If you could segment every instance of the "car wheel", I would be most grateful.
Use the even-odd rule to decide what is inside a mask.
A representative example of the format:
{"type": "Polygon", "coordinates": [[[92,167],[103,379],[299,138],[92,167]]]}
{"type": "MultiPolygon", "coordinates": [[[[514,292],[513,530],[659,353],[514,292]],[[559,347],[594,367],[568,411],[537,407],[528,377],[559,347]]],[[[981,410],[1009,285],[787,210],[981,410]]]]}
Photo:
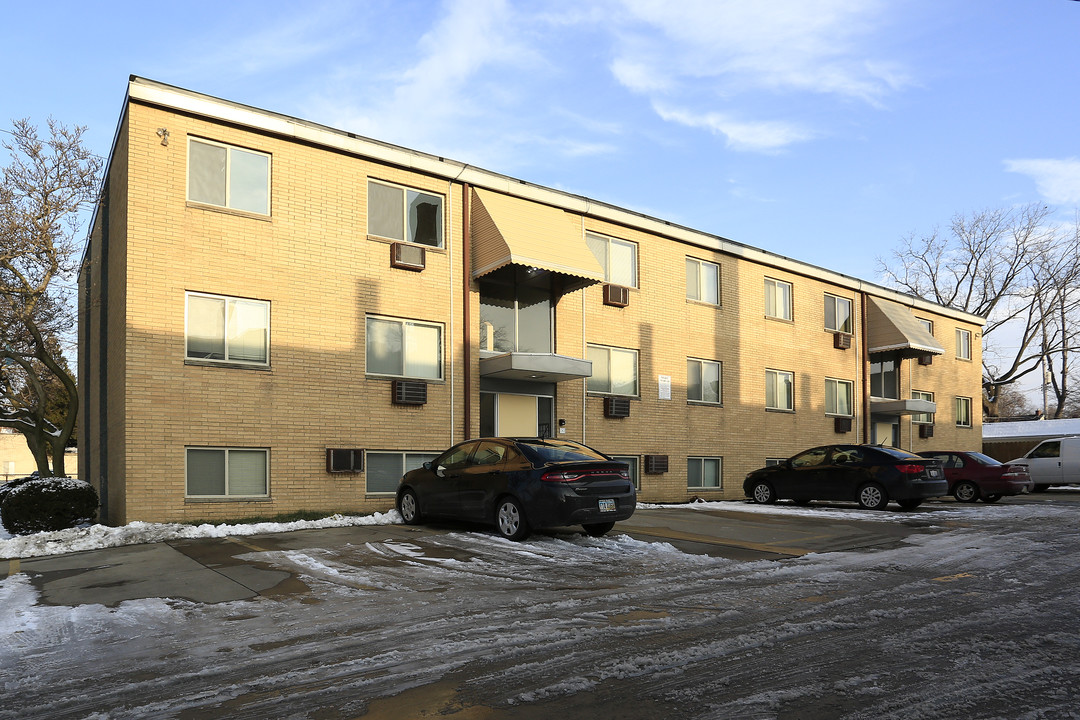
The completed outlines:
{"type": "Polygon", "coordinates": [[[915,509],[921,505],[924,499],[906,499],[904,500],[899,500],[898,503],[902,509],[907,510],[911,510],[915,509]]]}
{"type": "Polygon", "coordinates": [[[985,503],[994,503],[1002,498],[1002,494],[989,494],[987,495],[983,495],[981,499],[985,503]]]}
{"type": "Polygon", "coordinates": [[[772,504],[776,502],[777,498],[775,493],[770,484],[763,480],[758,482],[751,488],[751,497],[755,503],[764,504],[772,504]]]}
{"type": "Polygon", "coordinates": [[[875,482],[871,482],[859,488],[857,498],[859,505],[865,509],[876,510],[884,510],[889,502],[888,496],[883,486],[875,482]]]}
{"type": "Polygon", "coordinates": [[[960,481],[954,488],[953,494],[956,500],[960,502],[971,503],[979,499],[980,492],[978,487],[974,483],[967,481],[960,481]]]}
{"type": "Polygon", "coordinates": [[[410,489],[402,492],[398,501],[398,509],[403,519],[406,524],[418,524],[421,520],[421,515],[417,498],[415,492],[410,489]]]}
{"type": "Polygon", "coordinates": [[[495,515],[496,527],[500,535],[510,540],[517,541],[525,539],[529,533],[529,526],[520,505],[517,500],[511,497],[505,497],[498,502],[495,515]]]}
{"type": "Polygon", "coordinates": [[[604,523],[598,523],[584,524],[583,527],[585,531],[589,536],[596,537],[602,536],[611,530],[615,524],[614,522],[606,522],[604,523]]]}

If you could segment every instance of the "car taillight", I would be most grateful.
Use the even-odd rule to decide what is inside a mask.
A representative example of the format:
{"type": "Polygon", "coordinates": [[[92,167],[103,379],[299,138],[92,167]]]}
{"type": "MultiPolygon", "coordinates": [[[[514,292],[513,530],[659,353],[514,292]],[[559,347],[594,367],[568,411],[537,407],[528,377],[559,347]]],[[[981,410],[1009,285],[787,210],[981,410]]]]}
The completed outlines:
{"type": "Polygon", "coordinates": [[[925,466],[916,464],[902,464],[896,466],[898,471],[905,474],[920,474],[925,470],[925,466]]]}
{"type": "Polygon", "coordinates": [[[547,482],[569,482],[582,478],[583,474],[576,472],[548,472],[541,475],[541,480],[547,482]]]}
{"type": "Polygon", "coordinates": [[[618,471],[614,470],[598,470],[596,471],[550,471],[543,474],[540,479],[546,482],[570,482],[589,477],[600,476],[614,476],[624,480],[630,480],[628,471],[622,470],[618,471]]]}

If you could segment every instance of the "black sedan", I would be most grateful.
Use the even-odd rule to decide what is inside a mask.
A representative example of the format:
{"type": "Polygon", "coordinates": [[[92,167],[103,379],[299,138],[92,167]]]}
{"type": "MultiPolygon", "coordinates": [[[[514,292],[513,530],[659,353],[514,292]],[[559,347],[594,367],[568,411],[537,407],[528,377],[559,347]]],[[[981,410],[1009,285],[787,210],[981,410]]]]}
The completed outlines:
{"type": "Polygon", "coordinates": [[[829,445],[808,450],[778,464],[756,470],[748,474],[744,482],[744,493],[758,503],[773,503],[780,499],[790,499],[801,505],[813,500],[854,501],[866,509],[884,509],[892,499],[905,509],[915,509],[927,498],[943,496],[948,493],[948,485],[940,462],[894,448],[875,445],[829,445]]]}
{"type": "Polygon", "coordinates": [[[459,443],[422,467],[406,473],[400,481],[397,493],[397,507],[406,523],[413,524],[436,517],[493,524],[501,535],[512,540],[523,540],[533,528],[581,524],[589,535],[599,536],[611,530],[615,522],[629,518],[636,508],[636,491],[628,473],[628,465],[584,445],[564,440],[511,438],[484,438],[459,443]]]}

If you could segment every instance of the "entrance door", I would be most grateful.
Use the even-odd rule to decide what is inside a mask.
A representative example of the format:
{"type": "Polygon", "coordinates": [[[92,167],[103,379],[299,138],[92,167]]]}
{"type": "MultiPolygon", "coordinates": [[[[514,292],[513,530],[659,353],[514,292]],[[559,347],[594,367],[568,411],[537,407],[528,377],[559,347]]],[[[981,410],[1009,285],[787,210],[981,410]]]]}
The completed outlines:
{"type": "Polygon", "coordinates": [[[899,423],[890,418],[884,420],[879,416],[872,421],[872,435],[871,442],[874,444],[897,447],[899,436],[899,423]]]}
{"type": "Polygon", "coordinates": [[[538,417],[537,396],[518,395],[498,393],[496,403],[496,435],[504,437],[536,437],[538,433],[537,421],[538,417]]]}

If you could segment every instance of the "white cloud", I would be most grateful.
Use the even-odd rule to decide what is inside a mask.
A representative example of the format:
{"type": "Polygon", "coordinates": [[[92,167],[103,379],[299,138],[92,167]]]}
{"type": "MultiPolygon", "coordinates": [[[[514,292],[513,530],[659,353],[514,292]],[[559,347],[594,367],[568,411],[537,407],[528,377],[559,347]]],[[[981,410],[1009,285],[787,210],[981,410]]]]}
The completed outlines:
{"type": "Polygon", "coordinates": [[[771,0],[767,3],[741,0],[685,0],[676,4],[663,0],[621,0],[624,13],[616,22],[616,55],[608,67],[617,81],[632,92],[647,96],[663,119],[689,126],[705,128],[725,136],[733,149],[775,151],[784,145],[817,135],[790,123],[773,120],[736,120],[725,108],[738,95],[742,119],[776,112],[768,108],[778,98],[798,92],[862,101],[879,108],[890,94],[911,83],[908,73],[897,63],[872,56],[871,41],[884,21],[885,5],[878,0],[771,0]],[[673,111],[674,104],[693,110],[673,111]]]}
{"type": "Polygon", "coordinates": [[[1080,205],[1080,159],[1071,158],[1067,159],[1034,159],[1006,160],[1005,164],[1008,171],[1027,175],[1035,181],[1039,193],[1050,203],[1057,205],[1080,205]]]}
{"type": "Polygon", "coordinates": [[[686,126],[705,129],[715,134],[724,136],[729,147],[736,150],[774,152],[794,143],[804,141],[813,137],[813,133],[790,123],[779,121],[741,121],[721,112],[696,113],[682,109],[677,109],[655,102],[653,108],[662,119],[686,126]]]}
{"type": "Polygon", "coordinates": [[[630,17],[661,33],[657,36],[635,33],[623,43],[625,51],[633,57],[619,57],[615,65],[651,63],[650,74],[655,84],[669,84],[679,79],[712,79],[726,86],[805,91],[848,96],[876,104],[887,94],[910,82],[898,64],[867,57],[869,41],[881,23],[885,5],[878,0],[773,0],[755,3],[742,0],[685,0],[676,4],[663,0],[623,0],[630,17]]]}

